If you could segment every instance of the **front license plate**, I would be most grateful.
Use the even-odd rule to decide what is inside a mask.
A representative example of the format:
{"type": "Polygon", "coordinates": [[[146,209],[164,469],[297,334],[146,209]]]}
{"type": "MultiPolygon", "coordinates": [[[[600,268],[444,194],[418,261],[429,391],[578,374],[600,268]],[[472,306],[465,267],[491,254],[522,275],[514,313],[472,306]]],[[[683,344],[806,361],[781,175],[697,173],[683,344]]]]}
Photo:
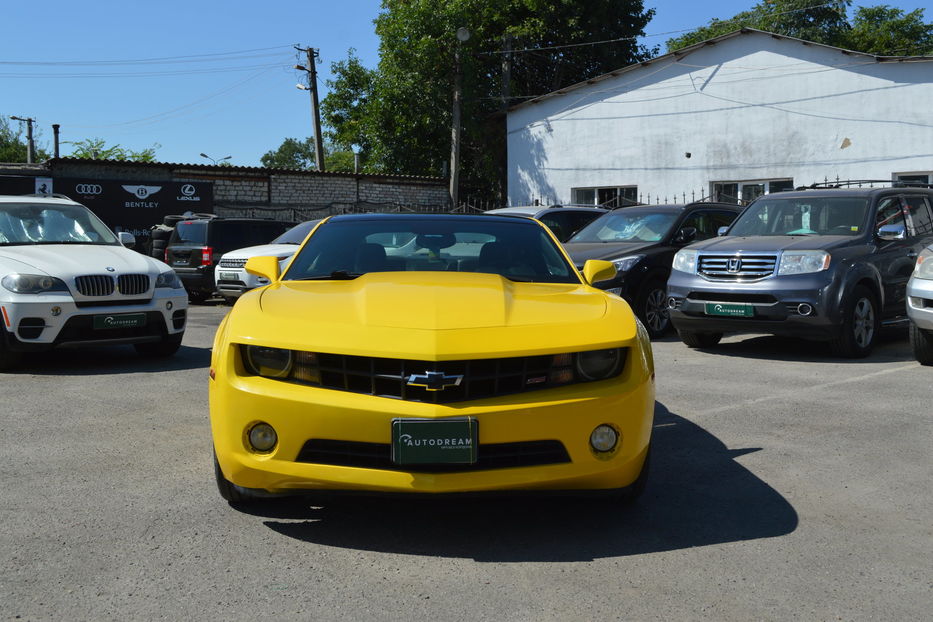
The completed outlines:
{"type": "Polygon", "coordinates": [[[220,280],[239,280],[239,276],[238,273],[226,272],[220,272],[220,280]]]}
{"type": "Polygon", "coordinates": [[[397,464],[471,464],[476,461],[478,438],[478,422],[472,417],[443,419],[423,419],[401,418],[392,420],[392,461],[397,464]]]}
{"type": "Polygon", "coordinates": [[[739,303],[708,303],[705,303],[705,313],[708,315],[738,317],[749,317],[754,316],[754,308],[751,304],[739,303]]]}
{"type": "Polygon", "coordinates": [[[96,315],[93,319],[93,325],[94,329],[113,329],[139,327],[146,325],[147,317],[145,313],[137,313],[135,314],[124,314],[96,315]]]}

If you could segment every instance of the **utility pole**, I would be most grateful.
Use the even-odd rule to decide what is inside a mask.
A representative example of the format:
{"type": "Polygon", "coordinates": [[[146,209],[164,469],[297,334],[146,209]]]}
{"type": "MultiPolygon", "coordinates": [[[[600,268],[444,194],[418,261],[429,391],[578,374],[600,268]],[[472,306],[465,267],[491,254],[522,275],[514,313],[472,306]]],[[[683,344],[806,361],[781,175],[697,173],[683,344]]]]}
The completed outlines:
{"type": "Polygon", "coordinates": [[[502,111],[506,111],[508,107],[510,99],[511,65],[511,35],[507,35],[503,36],[504,52],[501,65],[502,73],[502,82],[501,86],[502,100],[500,107],[502,111]]]}
{"type": "Polygon", "coordinates": [[[58,159],[60,155],[59,145],[60,143],[60,124],[52,124],[53,131],[54,143],[54,158],[58,159]]]}
{"type": "Polygon", "coordinates": [[[296,85],[299,89],[306,90],[310,90],[311,98],[311,109],[313,124],[315,144],[315,162],[318,171],[324,172],[323,143],[321,133],[317,82],[316,71],[316,60],[319,55],[319,50],[309,47],[304,49],[296,47],[297,50],[305,52],[307,56],[307,67],[300,65],[295,65],[295,69],[308,73],[308,88],[300,84],[296,85]]]}
{"type": "Polygon", "coordinates": [[[451,161],[449,194],[451,201],[451,210],[457,210],[459,200],[459,157],[461,134],[461,110],[462,88],[461,45],[470,38],[470,32],[466,27],[461,27],[456,30],[457,43],[454,50],[454,62],[455,66],[453,90],[451,161]]]}
{"type": "Polygon", "coordinates": [[[15,116],[10,116],[12,120],[22,121],[27,123],[27,163],[33,163],[35,158],[35,148],[33,134],[33,123],[35,122],[35,118],[23,118],[15,116]]]}

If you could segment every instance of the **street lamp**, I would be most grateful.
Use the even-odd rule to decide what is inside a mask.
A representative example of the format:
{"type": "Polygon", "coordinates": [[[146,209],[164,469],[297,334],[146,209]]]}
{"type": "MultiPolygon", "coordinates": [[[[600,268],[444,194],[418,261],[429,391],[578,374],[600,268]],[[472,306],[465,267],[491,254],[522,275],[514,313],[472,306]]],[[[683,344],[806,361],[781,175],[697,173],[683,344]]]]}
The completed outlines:
{"type": "Polygon", "coordinates": [[[204,153],[200,153],[201,157],[211,160],[214,165],[218,165],[218,162],[231,159],[233,157],[229,155],[218,159],[213,158],[208,155],[204,153]]]}

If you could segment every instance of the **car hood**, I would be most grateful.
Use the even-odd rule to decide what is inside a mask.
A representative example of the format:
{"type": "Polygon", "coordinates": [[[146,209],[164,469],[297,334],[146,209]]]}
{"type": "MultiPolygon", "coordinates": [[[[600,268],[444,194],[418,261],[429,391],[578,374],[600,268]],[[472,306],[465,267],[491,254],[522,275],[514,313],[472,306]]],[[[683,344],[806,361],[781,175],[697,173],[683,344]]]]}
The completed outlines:
{"type": "Polygon", "coordinates": [[[230,317],[231,340],[242,342],[254,341],[277,347],[376,356],[436,359],[490,355],[530,354],[536,350],[550,351],[590,344],[593,349],[612,346],[634,338],[637,328],[626,302],[583,284],[514,283],[498,275],[473,273],[425,272],[369,273],[353,280],[283,281],[246,294],[237,304],[230,317]]]}
{"type": "Polygon", "coordinates": [[[594,259],[605,260],[615,259],[645,251],[658,245],[658,242],[627,242],[581,243],[565,243],[564,247],[576,265],[581,266],[588,260],[594,259]]]}
{"type": "Polygon", "coordinates": [[[61,278],[65,277],[106,273],[111,272],[116,275],[123,274],[156,274],[170,269],[167,265],[157,260],[121,246],[111,245],[26,245],[22,246],[0,247],[0,263],[9,263],[13,271],[23,271],[28,270],[61,278]]]}
{"type": "Polygon", "coordinates": [[[774,252],[790,250],[827,250],[852,243],[856,238],[848,236],[721,236],[690,245],[688,248],[710,252],[734,253],[739,252],[774,252]]]}
{"type": "Polygon", "coordinates": [[[273,256],[280,257],[294,254],[300,245],[292,244],[265,244],[237,249],[226,253],[222,255],[221,259],[247,259],[260,256],[273,256]]]}

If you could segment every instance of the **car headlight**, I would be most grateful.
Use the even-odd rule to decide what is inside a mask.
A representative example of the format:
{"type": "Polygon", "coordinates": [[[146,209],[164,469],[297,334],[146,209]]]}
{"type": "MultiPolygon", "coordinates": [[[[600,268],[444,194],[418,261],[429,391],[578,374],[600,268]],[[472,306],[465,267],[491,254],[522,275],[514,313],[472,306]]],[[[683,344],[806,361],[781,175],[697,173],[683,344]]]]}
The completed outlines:
{"type": "Polygon", "coordinates": [[[616,348],[597,350],[578,353],[575,358],[576,371],[583,380],[591,381],[609,378],[616,374],[620,370],[621,356],[620,349],[616,348]]]}
{"type": "Polygon", "coordinates": [[[155,288],[164,288],[179,289],[183,288],[183,285],[176,273],[172,270],[160,273],[156,279],[155,288]]]}
{"type": "Polygon", "coordinates": [[[698,251],[694,250],[682,249],[676,253],[673,260],[672,269],[675,270],[692,274],[696,272],[698,251]]]}
{"type": "Polygon", "coordinates": [[[912,276],[919,279],[933,280],[933,248],[926,248],[918,255],[912,276]]]}
{"type": "Polygon", "coordinates": [[[778,270],[778,275],[790,275],[812,273],[825,270],[829,267],[831,258],[830,254],[825,251],[787,251],[782,254],[778,270]]]}
{"type": "Polygon", "coordinates": [[[5,289],[18,294],[37,294],[51,292],[63,292],[67,293],[69,291],[65,283],[60,279],[46,275],[18,274],[15,273],[4,276],[0,282],[5,289]]]}
{"type": "Polygon", "coordinates": [[[630,270],[640,261],[646,256],[640,253],[639,255],[632,255],[619,258],[612,261],[616,268],[618,273],[623,273],[630,270]]]}
{"type": "Polygon", "coordinates": [[[244,345],[243,350],[245,363],[250,372],[261,376],[273,378],[287,378],[292,370],[292,350],[252,345],[244,345]]]}

